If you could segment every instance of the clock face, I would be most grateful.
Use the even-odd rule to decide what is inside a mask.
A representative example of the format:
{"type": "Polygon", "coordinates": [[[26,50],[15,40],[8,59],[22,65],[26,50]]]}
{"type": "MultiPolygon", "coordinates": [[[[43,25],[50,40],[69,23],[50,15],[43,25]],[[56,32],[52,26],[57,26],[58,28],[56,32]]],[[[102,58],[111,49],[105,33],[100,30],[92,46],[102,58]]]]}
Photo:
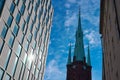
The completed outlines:
{"type": "Polygon", "coordinates": [[[72,68],[75,69],[76,67],[76,65],[73,65],[72,68]]]}
{"type": "Polygon", "coordinates": [[[86,66],[83,66],[83,69],[86,70],[86,66]]]}

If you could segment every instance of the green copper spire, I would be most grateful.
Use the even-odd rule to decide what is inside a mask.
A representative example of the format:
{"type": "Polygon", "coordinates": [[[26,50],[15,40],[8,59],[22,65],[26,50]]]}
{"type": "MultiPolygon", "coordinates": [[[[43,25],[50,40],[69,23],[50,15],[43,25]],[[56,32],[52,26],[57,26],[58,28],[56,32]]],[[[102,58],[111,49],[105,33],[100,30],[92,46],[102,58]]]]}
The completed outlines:
{"type": "Polygon", "coordinates": [[[68,60],[67,64],[70,64],[71,62],[71,42],[70,44],[68,57],[68,60]]]}
{"type": "Polygon", "coordinates": [[[74,56],[73,61],[85,61],[85,55],[84,50],[83,37],[83,32],[81,26],[81,18],[80,9],[79,9],[78,22],[78,27],[76,33],[76,39],[74,52],[74,56]]]}
{"type": "Polygon", "coordinates": [[[90,52],[89,45],[88,46],[88,51],[87,62],[88,65],[91,66],[90,56],[90,52]]]}

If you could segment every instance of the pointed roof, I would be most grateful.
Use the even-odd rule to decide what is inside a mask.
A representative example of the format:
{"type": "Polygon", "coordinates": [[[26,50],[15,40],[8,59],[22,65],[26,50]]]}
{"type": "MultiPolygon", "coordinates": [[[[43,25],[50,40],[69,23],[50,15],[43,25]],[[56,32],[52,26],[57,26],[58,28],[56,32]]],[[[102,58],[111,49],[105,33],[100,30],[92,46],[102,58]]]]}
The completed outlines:
{"type": "Polygon", "coordinates": [[[80,7],[79,9],[78,22],[78,27],[76,33],[76,39],[74,52],[74,56],[73,60],[76,61],[85,61],[85,55],[84,50],[83,37],[83,33],[81,25],[81,20],[80,7]]]}
{"type": "Polygon", "coordinates": [[[90,67],[91,65],[90,54],[89,43],[88,45],[88,52],[87,59],[87,63],[90,67]]]}
{"type": "Polygon", "coordinates": [[[67,64],[70,64],[71,62],[71,42],[69,48],[68,60],[67,64]]]}

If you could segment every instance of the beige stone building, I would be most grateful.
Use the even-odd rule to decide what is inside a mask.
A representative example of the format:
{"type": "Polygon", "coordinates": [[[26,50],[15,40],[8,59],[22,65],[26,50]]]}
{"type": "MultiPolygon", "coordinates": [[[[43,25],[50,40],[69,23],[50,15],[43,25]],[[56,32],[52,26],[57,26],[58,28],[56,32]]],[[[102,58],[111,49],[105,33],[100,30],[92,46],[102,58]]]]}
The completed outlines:
{"type": "Polygon", "coordinates": [[[46,58],[48,49],[49,40],[50,36],[51,28],[53,13],[53,8],[51,4],[51,0],[0,0],[0,80],[43,80],[45,66],[46,62],[46,58]]]}
{"type": "Polygon", "coordinates": [[[100,20],[100,31],[102,44],[103,50],[103,80],[120,80],[120,0],[101,0],[101,5],[100,20]]]}

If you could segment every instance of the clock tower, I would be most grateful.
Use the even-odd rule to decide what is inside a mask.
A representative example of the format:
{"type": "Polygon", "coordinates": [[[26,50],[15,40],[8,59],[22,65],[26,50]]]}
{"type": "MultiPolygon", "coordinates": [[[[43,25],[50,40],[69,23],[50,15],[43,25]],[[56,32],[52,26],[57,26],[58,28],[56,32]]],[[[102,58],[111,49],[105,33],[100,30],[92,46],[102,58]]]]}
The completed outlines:
{"type": "Polygon", "coordinates": [[[90,56],[89,44],[88,46],[88,50],[87,61],[86,59],[84,50],[83,37],[83,33],[81,25],[80,10],[79,10],[78,25],[78,27],[76,33],[76,39],[74,51],[73,61],[72,62],[71,55],[71,43],[70,45],[68,57],[67,68],[67,76],[66,80],[92,80],[91,73],[92,65],[91,67],[90,56]]]}

